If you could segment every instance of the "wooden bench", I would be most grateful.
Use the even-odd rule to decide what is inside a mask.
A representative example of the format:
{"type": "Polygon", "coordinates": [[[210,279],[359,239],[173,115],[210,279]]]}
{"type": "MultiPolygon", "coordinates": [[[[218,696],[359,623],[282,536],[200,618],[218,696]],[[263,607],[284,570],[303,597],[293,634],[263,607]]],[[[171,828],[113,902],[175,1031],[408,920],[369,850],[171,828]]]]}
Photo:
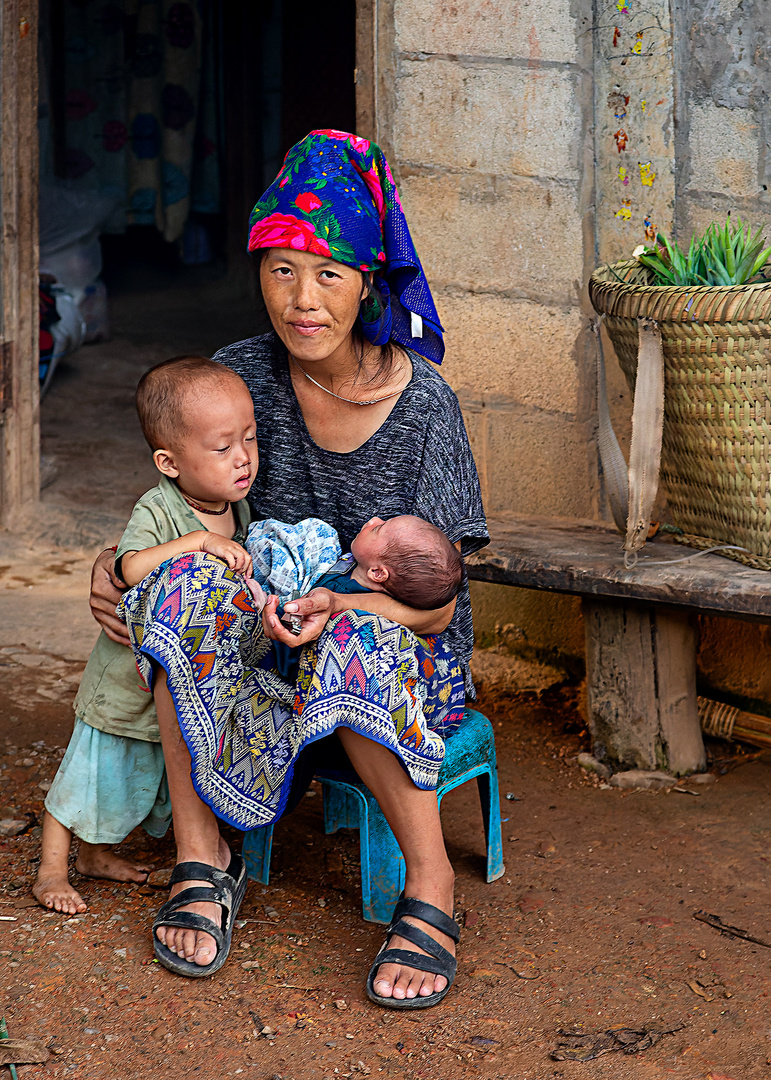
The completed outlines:
{"type": "Polygon", "coordinates": [[[472,580],[581,596],[585,627],[589,722],[595,754],[617,768],[664,769],[679,775],[705,768],[705,755],[697,707],[695,614],[702,613],[771,623],[771,573],[751,569],[717,554],[703,554],[689,561],[679,561],[695,551],[664,538],[647,542],[634,569],[624,569],[621,537],[613,528],[594,523],[499,515],[488,518],[492,543],[466,560],[472,580]]]}

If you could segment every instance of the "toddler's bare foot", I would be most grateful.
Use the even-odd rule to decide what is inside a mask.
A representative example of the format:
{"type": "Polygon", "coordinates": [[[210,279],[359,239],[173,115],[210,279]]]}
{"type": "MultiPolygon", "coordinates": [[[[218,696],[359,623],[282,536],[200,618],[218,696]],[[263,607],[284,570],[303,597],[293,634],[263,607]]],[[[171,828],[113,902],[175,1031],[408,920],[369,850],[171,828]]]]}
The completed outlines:
{"type": "Polygon", "coordinates": [[[77,914],[87,911],[87,906],[83,899],[70,883],[66,875],[62,876],[61,872],[47,868],[41,863],[32,893],[34,897],[43,907],[67,914],[77,914]]]}
{"type": "Polygon", "coordinates": [[[90,844],[81,840],[75,865],[78,872],[86,876],[125,882],[144,883],[153,867],[132,862],[118,855],[107,844],[90,844]]]}

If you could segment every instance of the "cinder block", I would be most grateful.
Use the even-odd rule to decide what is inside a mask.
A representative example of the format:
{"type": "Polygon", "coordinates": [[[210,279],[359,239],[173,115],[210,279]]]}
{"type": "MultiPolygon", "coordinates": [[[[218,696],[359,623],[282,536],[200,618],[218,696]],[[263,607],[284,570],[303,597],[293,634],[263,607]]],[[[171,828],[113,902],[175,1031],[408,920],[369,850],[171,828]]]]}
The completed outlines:
{"type": "Polygon", "coordinates": [[[757,196],[761,189],[758,178],[760,130],[753,114],[750,110],[725,108],[711,104],[692,105],[690,112],[690,136],[688,148],[691,168],[689,188],[698,191],[723,193],[734,197],[757,196]]]}
{"type": "Polygon", "coordinates": [[[525,413],[500,409],[488,411],[486,442],[486,477],[485,506],[488,512],[503,511],[529,516],[565,516],[587,519],[595,517],[596,483],[589,475],[593,452],[588,443],[584,426],[575,421],[535,412],[525,413]]]}
{"type": "Polygon", "coordinates": [[[490,395],[506,396],[523,405],[531,405],[542,409],[571,414],[577,411],[578,377],[574,344],[583,326],[579,308],[557,309],[527,301],[517,301],[498,296],[466,294],[462,296],[446,296],[437,291],[436,298],[446,335],[447,351],[443,373],[455,390],[479,397],[490,395]]]}
{"type": "Polygon", "coordinates": [[[568,70],[462,64],[457,61],[431,59],[401,62],[397,90],[397,105],[395,119],[395,148],[401,162],[469,169],[500,175],[542,176],[574,180],[579,177],[579,147],[582,133],[576,74],[568,70]]]}
{"type": "Polygon", "coordinates": [[[488,640],[503,628],[521,630],[521,643],[525,650],[554,650],[560,655],[584,659],[584,634],[580,598],[472,581],[471,594],[475,636],[477,640],[488,640]]]}
{"type": "Polygon", "coordinates": [[[395,11],[397,46],[399,51],[527,58],[532,64],[538,61],[575,62],[577,53],[574,5],[570,0],[438,0],[396,0],[395,11]]]}
{"type": "Polygon", "coordinates": [[[725,222],[729,210],[733,221],[740,217],[745,223],[751,223],[754,231],[757,227],[761,226],[767,239],[766,243],[771,242],[771,206],[767,206],[764,213],[756,208],[750,211],[732,202],[728,202],[722,197],[702,196],[700,192],[698,197],[685,195],[679,203],[681,227],[678,234],[678,240],[686,249],[694,233],[702,234],[711,222],[725,222]]]}
{"type": "Polygon", "coordinates": [[[577,186],[554,184],[521,178],[507,179],[463,174],[403,175],[401,193],[416,246],[429,278],[441,285],[453,285],[472,291],[514,291],[545,303],[572,305],[577,302],[583,273],[583,238],[577,186]]]}

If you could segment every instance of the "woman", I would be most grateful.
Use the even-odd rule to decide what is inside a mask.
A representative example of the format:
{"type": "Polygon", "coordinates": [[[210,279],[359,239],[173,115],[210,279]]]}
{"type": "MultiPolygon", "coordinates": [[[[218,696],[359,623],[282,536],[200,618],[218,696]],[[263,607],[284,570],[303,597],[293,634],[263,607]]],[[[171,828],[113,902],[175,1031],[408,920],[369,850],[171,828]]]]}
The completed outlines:
{"type": "MultiPolygon", "coordinates": [[[[239,578],[216,564],[186,555],[152,575],[126,601],[128,623],[143,667],[153,678],[172,804],[179,860],[170,898],[154,923],[156,954],[167,967],[185,974],[209,974],[225,961],[235,908],[244,892],[243,870],[218,833],[217,815],[243,828],[268,823],[292,807],[321,761],[345,756],[376,797],[406,857],[405,894],[367,981],[368,996],[388,1007],[423,1007],[440,1002],[454,979],[453,872],[444,848],[435,790],[446,735],[462,718],[464,684],[474,694],[467,671],[472,645],[468,589],[442,611],[416,612],[384,594],[337,595],[318,588],[294,603],[304,622],[298,638],[281,625],[272,600],[262,615],[266,637],[303,648],[297,685],[289,686],[276,674],[273,655],[249,655],[243,644],[255,622],[239,578]]],[[[262,293],[275,332],[224,349],[215,357],[243,376],[255,400],[260,458],[258,475],[249,497],[254,514],[295,522],[308,515],[323,518],[339,531],[343,548],[370,518],[412,513],[434,522],[466,555],[488,541],[476,473],[456,397],[425,357],[440,364],[444,348],[437,313],[404,219],[389,168],[378,146],[341,131],[315,131],[290,151],[278,176],[251,214],[249,250],[258,253],[262,293]]],[[[92,605],[101,623],[119,637],[124,629],[100,611],[115,600],[101,562],[92,605]]]]}

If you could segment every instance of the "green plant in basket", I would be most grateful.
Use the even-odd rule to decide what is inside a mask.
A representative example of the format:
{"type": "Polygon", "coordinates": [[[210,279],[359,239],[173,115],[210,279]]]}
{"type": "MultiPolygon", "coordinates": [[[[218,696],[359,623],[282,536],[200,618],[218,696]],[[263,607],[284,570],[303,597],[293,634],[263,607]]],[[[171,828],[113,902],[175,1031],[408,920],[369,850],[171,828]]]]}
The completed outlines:
{"type": "Polygon", "coordinates": [[[751,225],[745,226],[739,218],[734,226],[729,219],[722,227],[712,222],[701,237],[693,236],[687,253],[683,253],[678,244],[657,233],[657,246],[637,248],[634,254],[639,263],[648,269],[654,277],[652,284],[674,286],[720,286],[743,285],[756,279],[771,256],[771,246],[765,248],[761,228],[753,235],[751,225]]]}

